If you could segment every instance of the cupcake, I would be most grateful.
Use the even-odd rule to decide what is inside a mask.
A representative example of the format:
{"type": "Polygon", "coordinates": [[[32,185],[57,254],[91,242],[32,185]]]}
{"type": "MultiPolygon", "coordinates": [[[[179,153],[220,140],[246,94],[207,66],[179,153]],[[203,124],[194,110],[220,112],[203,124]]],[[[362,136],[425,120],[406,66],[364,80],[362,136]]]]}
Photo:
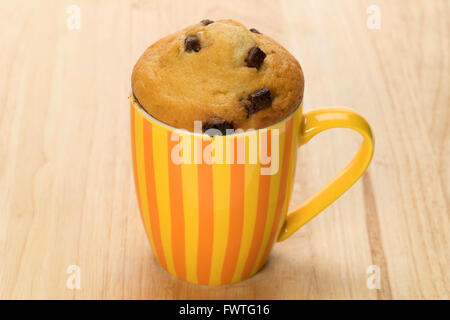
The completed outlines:
{"type": "Polygon", "coordinates": [[[302,100],[304,88],[304,78],[300,64],[285,48],[267,36],[254,29],[249,29],[234,20],[202,21],[161,39],[149,47],[141,56],[134,67],[132,75],[132,91],[140,106],[153,117],[173,127],[194,131],[194,123],[201,120],[201,127],[205,130],[212,128],[218,129],[224,133],[228,129],[258,129],[267,127],[284,119],[298,107],[302,100]]]}

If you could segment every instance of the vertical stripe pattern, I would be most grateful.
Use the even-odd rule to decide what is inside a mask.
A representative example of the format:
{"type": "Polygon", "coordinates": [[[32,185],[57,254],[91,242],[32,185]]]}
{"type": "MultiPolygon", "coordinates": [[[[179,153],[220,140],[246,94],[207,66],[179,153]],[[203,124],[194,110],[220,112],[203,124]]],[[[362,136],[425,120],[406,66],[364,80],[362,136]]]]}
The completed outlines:
{"type": "MultiPolygon", "coordinates": [[[[197,276],[199,284],[209,284],[212,257],[213,245],[214,216],[213,211],[214,198],[213,197],[213,178],[212,165],[206,163],[198,164],[198,183],[199,203],[199,226],[197,262],[197,276]]],[[[209,147],[210,141],[202,143],[201,138],[198,138],[198,142],[197,147],[203,151],[209,147]]]]}
{"type": "Polygon", "coordinates": [[[176,131],[152,119],[131,100],[131,142],[136,193],[144,226],[157,260],[168,272],[183,280],[204,285],[216,285],[232,283],[247,278],[258,271],[266,261],[275,242],[280,228],[285,218],[293,182],[297,152],[297,137],[299,129],[301,108],[289,118],[266,130],[259,130],[233,136],[211,138],[182,131],[176,131]],[[207,156],[212,151],[213,159],[207,156]],[[271,173],[270,168],[276,168],[271,173]]]}
{"type": "Polygon", "coordinates": [[[152,138],[152,127],[151,123],[144,121],[143,124],[144,146],[145,180],[147,195],[148,218],[150,222],[150,227],[155,250],[162,266],[165,268],[167,267],[166,261],[162,245],[158,209],[156,199],[156,184],[154,174],[154,170],[152,138]]]}
{"type": "Polygon", "coordinates": [[[197,259],[199,231],[199,203],[198,180],[198,172],[197,165],[193,163],[195,146],[195,138],[192,136],[186,136],[182,138],[186,149],[190,149],[192,152],[184,152],[185,160],[181,165],[182,169],[182,181],[181,181],[183,193],[183,205],[185,228],[185,242],[186,264],[187,281],[194,283],[198,283],[197,270],[197,259]]]}
{"type": "Polygon", "coordinates": [[[171,217],[172,247],[175,271],[178,277],[183,280],[186,280],[185,248],[185,224],[182,189],[182,177],[181,164],[171,161],[172,157],[172,149],[180,142],[174,139],[179,139],[179,135],[173,134],[168,136],[168,159],[169,187],[170,207],[171,217]]]}
{"type": "Polygon", "coordinates": [[[238,143],[244,138],[233,138],[229,140],[233,142],[231,148],[233,148],[233,164],[230,169],[230,185],[229,208],[229,213],[228,217],[229,221],[228,234],[225,259],[226,263],[223,264],[221,279],[221,283],[228,283],[232,282],[233,277],[238,259],[240,250],[243,231],[244,217],[244,211],[245,207],[244,203],[245,185],[245,163],[238,163],[238,143]]]}
{"type": "MultiPolygon", "coordinates": [[[[268,214],[268,207],[270,195],[270,191],[271,175],[261,175],[259,178],[257,213],[253,233],[253,237],[248,255],[241,278],[245,278],[249,277],[254,266],[263,241],[264,231],[268,214]]],[[[259,136],[259,146],[266,146],[267,150],[267,154],[270,158],[271,152],[271,132],[267,131],[259,136]]],[[[267,167],[262,164],[261,168],[267,167]]]]}

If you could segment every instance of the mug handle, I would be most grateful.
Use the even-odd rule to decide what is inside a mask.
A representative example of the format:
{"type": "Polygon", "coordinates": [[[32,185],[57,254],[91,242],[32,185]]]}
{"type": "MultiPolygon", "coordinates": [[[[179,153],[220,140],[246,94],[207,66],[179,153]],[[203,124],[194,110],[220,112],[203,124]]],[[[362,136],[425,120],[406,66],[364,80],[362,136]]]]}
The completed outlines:
{"type": "Polygon", "coordinates": [[[367,168],[372,158],[374,150],[374,141],[370,126],[364,118],[350,109],[346,108],[324,108],[311,111],[304,115],[304,122],[300,129],[299,146],[305,144],[313,137],[319,133],[328,129],[339,128],[347,128],[352,129],[360,133],[363,138],[361,145],[357,153],[350,163],[323,187],[304,202],[299,208],[288,214],[284,223],[279,233],[277,241],[282,241],[286,239],[290,236],[297,230],[313,218],[337,199],[359,179],[367,168]]]}

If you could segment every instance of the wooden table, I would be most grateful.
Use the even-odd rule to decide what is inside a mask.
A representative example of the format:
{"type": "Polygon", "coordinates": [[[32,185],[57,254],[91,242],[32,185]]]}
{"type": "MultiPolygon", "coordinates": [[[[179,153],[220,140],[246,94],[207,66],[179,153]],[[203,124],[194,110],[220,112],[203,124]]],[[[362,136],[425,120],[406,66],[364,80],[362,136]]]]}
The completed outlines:
{"type": "MultiPolygon", "coordinates": [[[[0,6],[1,47],[0,104],[0,298],[124,299],[232,298],[255,299],[353,299],[450,298],[449,202],[450,188],[449,2],[445,0],[349,1],[332,0],[241,1],[84,1],[8,1],[2,0],[0,6]],[[376,140],[375,155],[367,174],[341,198],[287,241],[277,244],[268,263],[262,271],[247,281],[223,287],[196,286],[177,280],[161,269],[155,260],[141,224],[134,191],[130,154],[128,94],[132,67],[145,48],[160,37],[207,17],[211,19],[234,18],[275,38],[293,53],[302,64],[306,78],[305,111],[321,106],[350,106],[370,121],[376,140]],[[79,5],[81,18],[80,29],[74,22],[70,4],[79,5]],[[371,287],[376,276],[370,265],[378,265],[380,272],[380,289],[371,287]],[[377,13],[368,6],[378,5],[381,21],[380,29],[375,29],[377,13]],[[80,290],[66,285],[80,275],[80,290]]],[[[360,143],[360,136],[345,130],[335,130],[319,136],[301,150],[292,203],[293,207],[315,191],[349,161],[360,143]]]]}

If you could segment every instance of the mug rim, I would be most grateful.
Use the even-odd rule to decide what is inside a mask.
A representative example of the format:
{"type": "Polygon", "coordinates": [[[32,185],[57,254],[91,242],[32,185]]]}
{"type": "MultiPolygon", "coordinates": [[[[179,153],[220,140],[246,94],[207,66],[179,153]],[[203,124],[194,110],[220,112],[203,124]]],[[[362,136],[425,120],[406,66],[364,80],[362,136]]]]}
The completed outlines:
{"type": "Polygon", "coordinates": [[[171,131],[181,131],[185,134],[204,137],[205,138],[213,138],[222,137],[222,138],[239,136],[240,135],[250,134],[257,131],[268,130],[273,127],[278,125],[285,121],[286,121],[293,117],[296,112],[302,107],[303,103],[303,96],[300,102],[294,110],[284,118],[277,122],[266,127],[257,129],[250,129],[243,132],[233,133],[229,135],[219,135],[211,136],[205,133],[194,132],[183,128],[177,128],[163,122],[157,119],[151,115],[142,107],[130,88],[129,98],[132,102],[135,108],[148,120],[156,123],[161,126],[162,126],[171,131]]]}

